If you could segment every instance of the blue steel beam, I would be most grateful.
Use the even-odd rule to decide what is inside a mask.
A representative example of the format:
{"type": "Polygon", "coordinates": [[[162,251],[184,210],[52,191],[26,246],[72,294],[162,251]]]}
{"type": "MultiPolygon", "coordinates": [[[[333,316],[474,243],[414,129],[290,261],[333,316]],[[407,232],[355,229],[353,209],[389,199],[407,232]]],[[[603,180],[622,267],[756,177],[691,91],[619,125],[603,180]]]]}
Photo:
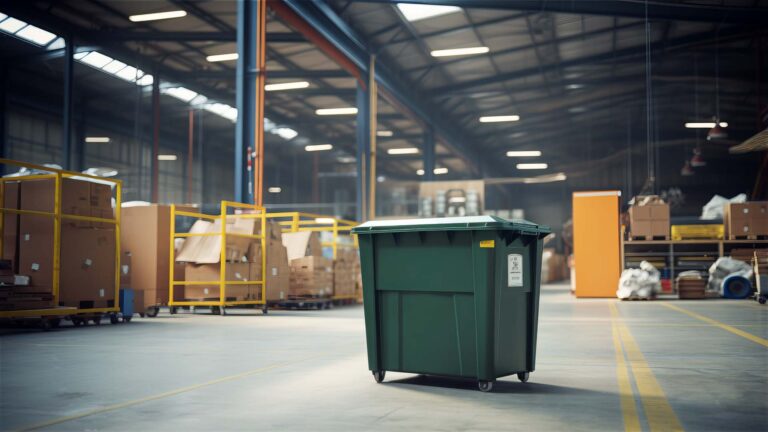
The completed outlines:
{"type": "Polygon", "coordinates": [[[236,126],[234,173],[235,201],[240,202],[252,202],[248,179],[249,173],[246,165],[248,146],[254,146],[256,105],[257,77],[259,72],[256,68],[257,60],[258,7],[256,2],[246,1],[237,1],[237,50],[239,57],[236,73],[236,103],[238,114],[236,126]]]}
{"type": "Polygon", "coordinates": [[[435,157],[435,146],[434,133],[431,127],[426,127],[423,136],[423,159],[424,181],[434,181],[435,157]]]}
{"type": "Polygon", "coordinates": [[[62,167],[67,170],[72,170],[72,121],[73,99],[72,95],[73,87],[74,42],[72,37],[65,38],[65,57],[63,67],[63,98],[62,121],[62,167]]]}
{"type": "MultiPolygon", "coordinates": [[[[479,174],[484,162],[476,151],[464,144],[471,141],[463,132],[441,117],[441,110],[429,102],[428,98],[398,79],[385,64],[377,62],[375,78],[381,89],[395,98],[404,108],[412,113],[421,123],[432,126],[442,142],[466,161],[471,170],[479,174]]],[[[364,73],[368,72],[369,49],[361,37],[350,27],[323,1],[309,2],[298,0],[283,0],[283,2],[352,61],[364,73]]]]}

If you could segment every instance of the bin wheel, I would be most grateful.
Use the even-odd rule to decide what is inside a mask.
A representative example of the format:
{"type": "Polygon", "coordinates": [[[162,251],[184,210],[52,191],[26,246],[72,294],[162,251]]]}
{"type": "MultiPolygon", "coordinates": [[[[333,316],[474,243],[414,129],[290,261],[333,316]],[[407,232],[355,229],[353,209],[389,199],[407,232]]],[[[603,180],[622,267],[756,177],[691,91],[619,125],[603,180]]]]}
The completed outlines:
{"type": "Polygon", "coordinates": [[[372,372],[375,380],[376,380],[377,383],[382,383],[384,380],[386,372],[382,370],[383,371],[374,371],[372,372]]]}
{"type": "Polygon", "coordinates": [[[123,318],[123,322],[125,323],[129,323],[131,321],[132,317],[130,316],[124,316],[123,318]]]}
{"type": "Polygon", "coordinates": [[[768,299],[766,296],[760,296],[758,299],[759,304],[766,304],[766,302],[768,299]]]}
{"type": "Polygon", "coordinates": [[[491,381],[478,381],[478,387],[481,392],[489,392],[492,390],[493,386],[493,382],[491,381]]]}
{"type": "Polygon", "coordinates": [[[152,318],[156,317],[157,316],[159,311],[159,307],[151,307],[146,309],[146,316],[152,318]]]}
{"type": "Polygon", "coordinates": [[[177,308],[175,307],[170,307],[169,309],[169,313],[172,315],[176,314],[177,312],[177,308]]]}
{"type": "Polygon", "coordinates": [[[117,315],[118,314],[113,314],[111,315],[110,316],[110,323],[114,325],[114,324],[118,324],[120,321],[117,315]]]}
{"type": "Polygon", "coordinates": [[[74,326],[78,327],[82,325],[83,325],[83,321],[79,318],[72,318],[71,320],[74,326]]]}
{"type": "Polygon", "coordinates": [[[99,325],[101,324],[102,316],[100,315],[98,315],[94,317],[93,316],[92,320],[94,324],[95,325],[99,325]]]}
{"type": "Polygon", "coordinates": [[[226,309],[225,307],[221,307],[220,310],[220,315],[222,316],[226,316],[227,314],[226,309]]]}
{"type": "Polygon", "coordinates": [[[59,318],[54,318],[49,320],[52,327],[53,328],[59,328],[61,323],[61,319],[59,318]]]}
{"type": "Polygon", "coordinates": [[[143,318],[147,315],[144,313],[139,313],[139,315],[142,319],[143,318]]]}
{"type": "Polygon", "coordinates": [[[268,307],[265,305],[262,309],[263,314],[266,315],[268,314],[268,307]]]}
{"type": "Polygon", "coordinates": [[[523,383],[528,382],[529,378],[529,372],[521,372],[517,374],[518,379],[523,383]]]}

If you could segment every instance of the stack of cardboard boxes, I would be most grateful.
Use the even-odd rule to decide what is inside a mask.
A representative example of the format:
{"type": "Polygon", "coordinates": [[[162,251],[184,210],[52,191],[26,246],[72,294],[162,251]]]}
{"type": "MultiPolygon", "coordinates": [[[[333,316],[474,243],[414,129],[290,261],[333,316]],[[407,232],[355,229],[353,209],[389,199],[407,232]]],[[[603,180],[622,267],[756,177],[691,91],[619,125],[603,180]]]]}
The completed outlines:
{"type": "Polygon", "coordinates": [[[355,267],[359,267],[359,258],[356,249],[346,248],[337,248],[337,257],[334,262],[333,271],[333,295],[337,297],[355,297],[356,279],[355,267]]]}
{"type": "MultiPolygon", "coordinates": [[[[124,280],[121,269],[121,286],[128,286],[134,290],[134,311],[138,313],[144,313],[147,308],[167,304],[169,300],[170,218],[170,206],[153,204],[133,207],[123,207],[121,215],[121,256],[124,261],[126,256],[130,256],[129,268],[124,270],[130,272],[130,281],[124,280]]],[[[183,280],[183,264],[174,266],[174,276],[176,280],[183,280]]],[[[184,286],[175,286],[175,300],[183,300],[184,292],[184,286]]]]}
{"type": "Polygon", "coordinates": [[[768,201],[753,201],[755,202],[735,203],[729,203],[724,206],[724,221],[726,236],[729,239],[746,238],[755,238],[759,236],[768,236],[768,201]]]}
{"type": "Polygon", "coordinates": [[[631,238],[643,240],[662,239],[669,239],[670,233],[670,212],[669,205],[663,202],[661,198],[655,195],[649,195],[647,196],[638,196],[633,199],[634,203],[629,209],[631,238]]]}
{"type": "Polygon", "coordinates": [[[282,237],[283,243],[286,247],[291,270],[290,279],[289,297],[327,297],[333,295],[333,260],[322,256],[322,247],[316,232],[304,231],[289,233],[284,233],[282,237]]]}
{"type": "MultiPolygon", "coordinates": [[[[290,269],[287,252],[287,248],[282,244],[282,235],[280,225],[276,222],[271,221],[267,223],[266,254],[266,276],[264,280],[266,284],[266,300],[269,302],[282,300],[288,297],[290,282],[290,269]]],[[[259,241],[251,243],[249,247],[248,258],[251,263],[251,277],[255,280],[261,280],[261,246],[259,241]]]]}
{"type": "MultiPolygon", "coordinates": [[[[113,223],[76,220],[64,217],[61,221],[60,244],[59,305],[81,308],[104,308],[114,306],[116,284],[115,227],[113,223]]],[[[12,274],[29,277],[27,286],[15,286],[4,295],[0,301],[5,309],[21,309],[30,307],[34,301],[37,307],[51,307],[54,278],[54,218],[43,214],[8,214],[4,214],[2,259],[10,261],[9,269],[12,274]]],[[[113,219],[110,185],[66,178],[61,183],[61,214],[113,219]]],[[[16,182],[11,181],[4,184],[3,206],[7,208],[50,213],[54,212],[55,179],[29,179],[16,182]]]]}

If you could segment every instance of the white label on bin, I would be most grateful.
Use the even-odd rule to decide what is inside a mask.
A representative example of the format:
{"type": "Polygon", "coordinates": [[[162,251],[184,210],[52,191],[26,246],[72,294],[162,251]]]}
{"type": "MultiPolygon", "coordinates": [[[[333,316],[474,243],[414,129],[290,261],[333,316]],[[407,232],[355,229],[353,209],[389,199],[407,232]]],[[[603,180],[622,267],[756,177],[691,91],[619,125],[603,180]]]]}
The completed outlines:
{"type": "Polygon", "coordinates": [[[523,255],[519,254],[508,254],[508,287],[523,287],[523,255]]]}

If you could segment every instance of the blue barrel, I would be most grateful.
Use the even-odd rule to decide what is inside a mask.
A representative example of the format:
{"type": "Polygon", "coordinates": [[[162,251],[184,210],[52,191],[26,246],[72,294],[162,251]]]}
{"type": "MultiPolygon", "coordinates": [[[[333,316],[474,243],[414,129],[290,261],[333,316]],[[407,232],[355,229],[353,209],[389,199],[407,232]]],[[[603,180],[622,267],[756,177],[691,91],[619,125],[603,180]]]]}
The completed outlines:
{"type": "Polygon", "coordinates": [[[752,291],[752,288],[750,280],[740,275],[729,275],[722,281],[722,295],[724,298],[735,299],[743,299],[748,297],[752,291]]]}

